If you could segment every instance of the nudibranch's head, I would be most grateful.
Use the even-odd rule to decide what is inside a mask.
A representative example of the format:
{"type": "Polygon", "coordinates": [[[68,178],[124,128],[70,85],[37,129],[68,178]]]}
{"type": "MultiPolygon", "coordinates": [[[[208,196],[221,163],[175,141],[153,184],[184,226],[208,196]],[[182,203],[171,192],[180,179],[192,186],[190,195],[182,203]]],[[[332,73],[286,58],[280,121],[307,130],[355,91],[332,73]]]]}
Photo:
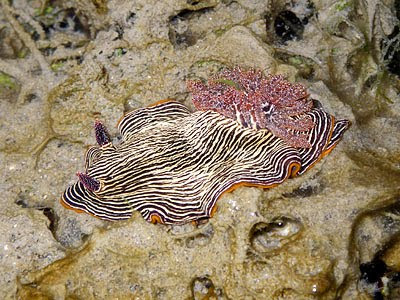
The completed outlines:
{"type": "Polygon", "coordinates": [[[213,110],[237,121],[244,126],[259,129],[265,128],[269,130],[293,147],[300,148],[310,148],[311,146],[308,140],[308,132],[316,124],[305,114],[312,109],[313,105],[304,86],[300,84],[293,84],[289,82],[281,75],[264,77],[261,71],[251,69],[245,70],[239,67],[231,69],[227,69],[209,79],[207,84],[197,81],[188,81],[187,86],[192,95],[195,107],[200,110],[213,110]]]}
{"type": "Polygon", "coordinates": [[[113,187],[117,184],[117,179],[121,172],[118,168],[118,164],[110,162],[115,162],[116,154],[115,148],[112,144],[108,133],[105,127],[100,121],[96,120],[94,127],[95,135],[98,146],[90,147],[86,153],[85,158],[85,172],[77,172],[78,181],[74,184],[66,189],[61,198],[61,203],[66,207],[79,212],[86,212],[103,219],[112,220],[126,219],[131,216],[132,210],[126,203],[116,204],[109,200],[114,198],[118,201],[119,197],[119,190],[113,187]]]}

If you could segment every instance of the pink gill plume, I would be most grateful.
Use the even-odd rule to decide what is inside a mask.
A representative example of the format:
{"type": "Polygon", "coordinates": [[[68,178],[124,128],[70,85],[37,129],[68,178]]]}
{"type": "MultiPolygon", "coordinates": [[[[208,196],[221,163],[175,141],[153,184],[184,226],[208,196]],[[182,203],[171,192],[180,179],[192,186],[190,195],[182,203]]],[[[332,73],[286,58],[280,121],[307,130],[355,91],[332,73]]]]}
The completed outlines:
{"type": "Polygon", "coordinates": [[[257,129],[267,129],[290,145],[297,148],[307,148],[312,147],[308,141],[308,131],[315,126],[311,118],[304,114],[312,109],[313,103],[303,85],[290,83],[281,75],[269,75],[264,77],[261,71],[251,69],[245,70],[239,67],[227,69],[209,79],[207,84],[197,81],[188,81],[187,86],[193,97],[193,103],[198,110],[212,110],[237,121],[246,127],[257,129]]]}

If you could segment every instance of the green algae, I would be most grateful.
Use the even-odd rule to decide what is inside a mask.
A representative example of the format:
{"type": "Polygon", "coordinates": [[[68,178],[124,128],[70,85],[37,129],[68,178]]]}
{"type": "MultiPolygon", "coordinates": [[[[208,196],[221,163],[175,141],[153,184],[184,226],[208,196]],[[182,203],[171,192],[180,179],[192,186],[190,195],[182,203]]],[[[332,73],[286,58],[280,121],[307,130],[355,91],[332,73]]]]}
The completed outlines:
{"type": "Polygon", "coordinates": [[[21,87],[21,86],[17,80],[11,76],[5,73],[0,71],[0,99],[4,99],[11,103],[15,103],[17,100],[21,87]]]}
{"type": "Polygon", "coordinates": [[[52,71],[56,72],[62,69],[64,65],[64,62],[63,62],[59,61],[61,62],[56,62],[52,63],[50,67],[52,71]]]}
{"type": "Polygon", "coordinates": [[[353,1],[345,0],[340,0],[335,3],[335,9],[338,11],[342,11],[346,9],[351,7],[353,5],[353,1]]]}
{"type": "Polygon", "coordinates": [[[235,88],[237,90],[243,90],[243,88],[236,82],[235,81],[221,78],[221,79],[212,80],[215,81],[213,82],[219,83],[235,88]]]}
{"type": "Polygon", "coordinates": [[[17,85],[15,81],[12,77],[7,74],[0,71],[0,89],[15,90],[17,87],[17,85]]]}

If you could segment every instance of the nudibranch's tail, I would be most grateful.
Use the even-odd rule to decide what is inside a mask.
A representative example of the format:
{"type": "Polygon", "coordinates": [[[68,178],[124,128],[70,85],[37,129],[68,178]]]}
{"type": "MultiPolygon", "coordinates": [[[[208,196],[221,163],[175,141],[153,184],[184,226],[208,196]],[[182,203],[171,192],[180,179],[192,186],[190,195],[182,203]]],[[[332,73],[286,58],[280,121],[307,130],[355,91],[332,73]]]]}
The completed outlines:
{"type": "Polygon", "coordinates": [[[85,212],[98,218],[112,221],[115,220],[120,220],[129,219],[132,214],[132,207],[127,202],[120,200],[109,200],[111,199],[104,200],[95,195],[89,190],[79,181],[77,183],[67,188],[61,198],[61,202],[64,207],[80,212],[85,212]]]}
{"type": "Polygon", "coordinates": [[[342,120],[336,121],[334,117],[324,111],[321,106],[317,105],[311,112],[307,113],[313,120],[316,125],[309,133],[309,141],[311,145],[311,148],[303,148],[298,150],[302,158],[302,165],[300,171],[297,173],[300,175],[304,173],[318,162],[322,158],[327,154],[335,147],[342,137],[344,133],[348,128],[351,123],[347,120],[342,120]]]}
{"type": "Polygon", "coordinates": [[[325,149],[324,154],[325,155],[329,153],[338,143],[341,139],[345,131],[351,126],[351,122],[347,120],[339,120],[335,122],[335,123],[332,134],[330,140],[325,149]]]}

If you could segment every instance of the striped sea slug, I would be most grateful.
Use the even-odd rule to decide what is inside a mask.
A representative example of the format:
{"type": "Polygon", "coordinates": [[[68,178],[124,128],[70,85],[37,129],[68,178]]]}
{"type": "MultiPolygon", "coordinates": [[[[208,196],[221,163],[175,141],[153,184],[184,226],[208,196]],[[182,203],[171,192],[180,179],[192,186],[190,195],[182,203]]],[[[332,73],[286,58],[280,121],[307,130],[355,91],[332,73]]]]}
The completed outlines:
{"type": "Polygon", "coordinates": [[[199,110],[192,113],[183,105],[175,101],[166,101],[130,112],[122,118],[118,125],[122,140],[118,145],[113,145],[105,127],[97,120],[95,124],[95,132],[98,145],[90,148],[86,153],[84,173],[77,172],[79,181],[66,189],[61,198],[62,205],[80,212],[85,212],[106,220],[120,220],[130,218],[135,209],[147,220],[154,223],[179,224],[211,217],[215,210],[216,201],[223,193],[241,185],[271,187],[281,183],[288,178],[304,173],[316,162],[334,148],[350,124],[346,119],[337,121],[322,109],[319,103],[308,99],[308,95],[302,86],[290,84],[280,76],[263,78],[261,72],[233,69],[213,78],[208,87],[198,82],[190,82],[189,87],[194,93],[194,101],[199,110]]]}

